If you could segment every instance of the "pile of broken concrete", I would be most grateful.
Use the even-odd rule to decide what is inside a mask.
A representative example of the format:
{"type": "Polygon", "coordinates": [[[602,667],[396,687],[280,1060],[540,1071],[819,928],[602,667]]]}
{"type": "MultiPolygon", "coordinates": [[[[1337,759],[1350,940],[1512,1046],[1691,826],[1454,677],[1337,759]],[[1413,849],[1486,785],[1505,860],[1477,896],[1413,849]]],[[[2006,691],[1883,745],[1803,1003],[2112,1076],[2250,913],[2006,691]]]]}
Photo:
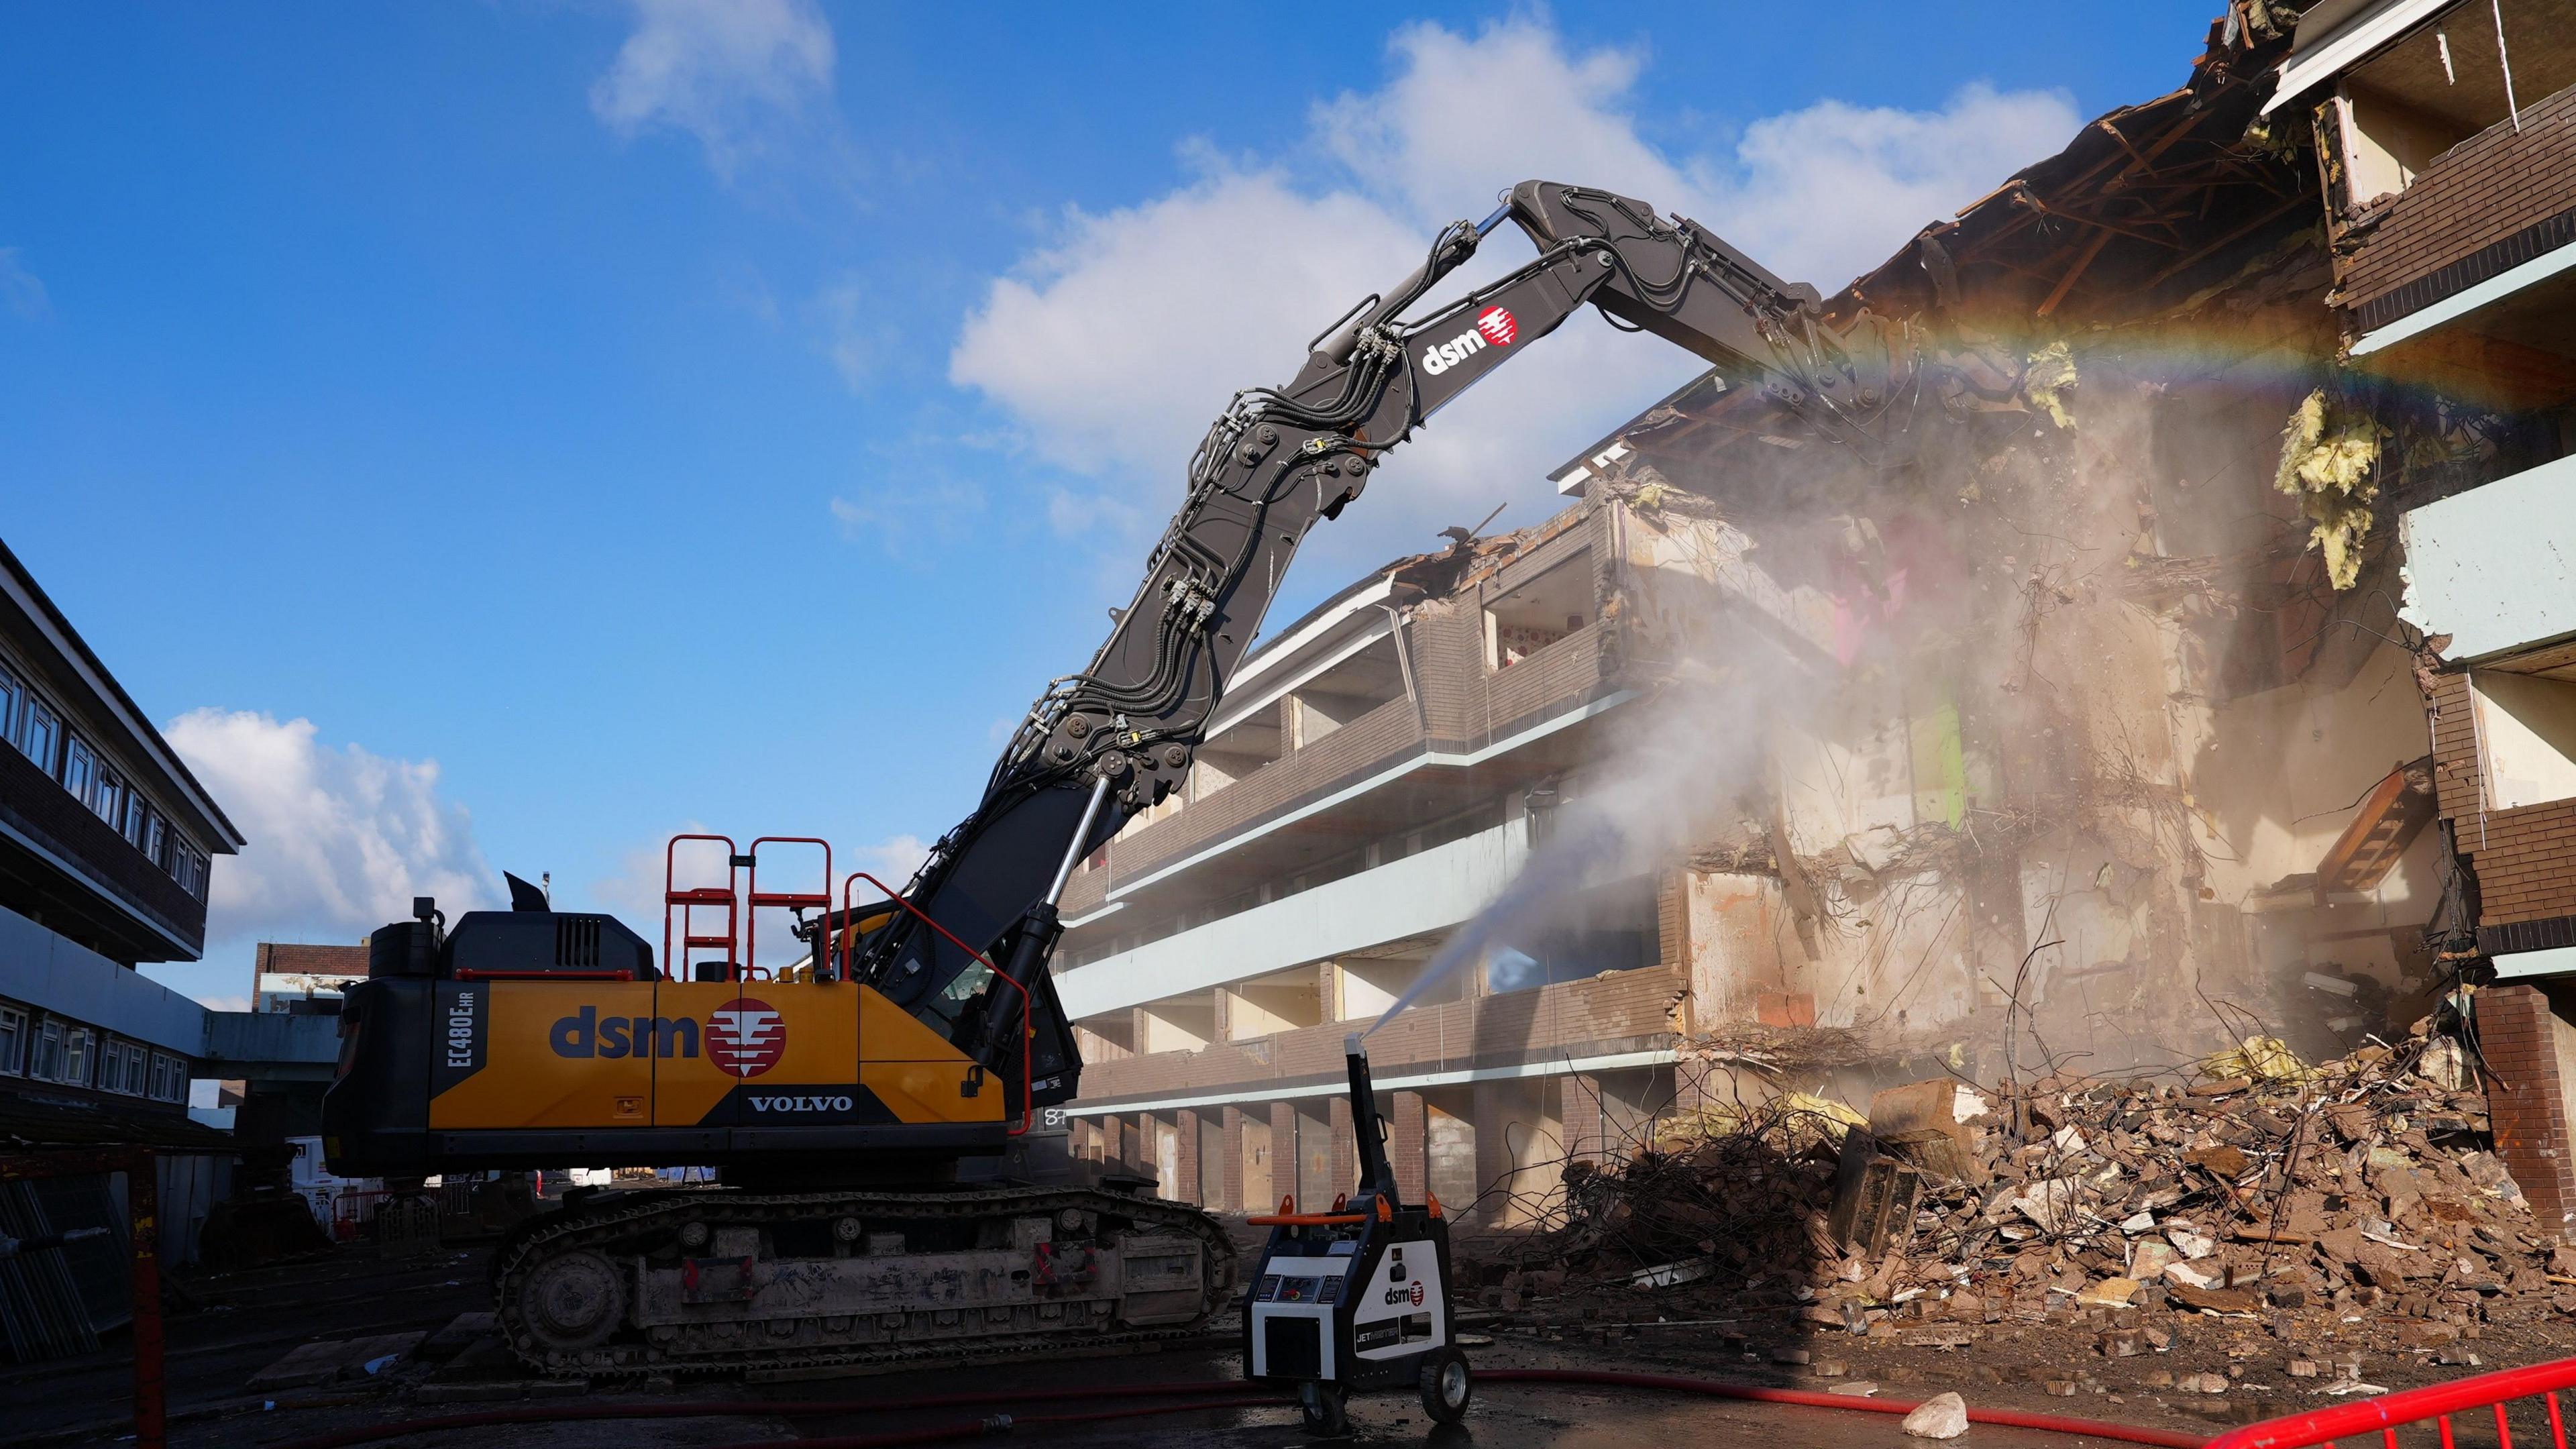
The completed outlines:
{"type": "Polygon", "coordinates": [[[2419,1027],[2411,1039],[2310,1067],[2267,1038],[2207,1062],[2192,1080],[2047,1079],[1996,1090],[1941,1077],[1875,1094],[1866,1113],[1816,1097],[1782,1097],[1758,1109],[1711,1110],[1623,1162],[1568,1162],[1552,1226],[1487,1270],[1487,1304],[1509,1308],[1562,1284],[1687,1291],[1714,1313],[1765,1315],[1799,1325],[1933,1345],[1972,1342],[1975,1325],[2021,1321],[2081,1322],[2099,1328],[2098,1351],[2117,1356],[2163,1348],[2172,1313],[2256,1320],[2284,1339],[2332,1338],[2334,1323],[2381,1323],[2391,1346],[2441,1347],[2497,1322],[2528,1322],[2576,1312],[2576,1252],[2540,1226],[2489,1142],[2485,1098],[2465,1086],[2459,1043],[2419,1027]]]}

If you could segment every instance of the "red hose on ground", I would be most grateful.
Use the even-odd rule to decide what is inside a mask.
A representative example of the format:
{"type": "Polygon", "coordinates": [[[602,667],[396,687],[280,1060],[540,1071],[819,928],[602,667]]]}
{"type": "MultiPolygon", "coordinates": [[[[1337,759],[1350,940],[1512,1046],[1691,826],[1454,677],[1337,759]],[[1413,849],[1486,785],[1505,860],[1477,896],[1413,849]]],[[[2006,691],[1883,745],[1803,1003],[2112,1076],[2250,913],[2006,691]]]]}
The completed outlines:
{"type": "MultiPolygon", "coordinates": [[[[1723,1398],[1885,1414],[1907,1414],[1920,1405],[1918,1401],[1886,1400],[1813,1391],[1736,1385],[1685,1377],[1611,1371],[1532,1369],[1479,1370],[1474,1377],[1481,1383],[1559,1383],[1609,1387],[1637,1387],[1723,1398]]],[[[2173,1449],[2200,1449],[2209,1441],[2205,1436],[2066,1416],[1999,1409],[1967,1409],[1969,1422],[2106,1438],[2173,1449]]]]}
{"type": "MultiPolygon", "coordinates": [[[[1276,1395],[1201,1397],[1235,1393],[1239,1386],[1229,1381],[1190,1381],[1123,1386],[1037,1388],[863,1401],[707,1401],[668,1403],[569,1403],[472,1412],[356,1428],[279,1443],[266,1449],[338,1449],[416,1434],[489,1426],[585,1419],[635,1419],[739,1416],[814,1417],[1040,1402],[1170,1398],[1190,1401],[1071,1414],[990,1417],[921,1428],[839,1438],[756,1441],[723,1449],[792,1444],[799,1449],[864,1449],[955,1441],[1039,1425],[1060,1426],[1201,1410],[1292,1405],[1276,1395]]],[[[1881,1414],[1909,1414],[1920,1402],[1745,1385],[1682,1376],[1577,1369],[1492,1369],[1475,1374],[1482,1383],[1561,1384],[1613,1388],[1639,1388],[1728,1399],[1881,1414]]],[[[2201,1449],[2209,1440],[2189,1433],[2017,1410],[1969,1408],[1969,1422],[2101,1438],[2173,1449],[2201,1449]]]]}

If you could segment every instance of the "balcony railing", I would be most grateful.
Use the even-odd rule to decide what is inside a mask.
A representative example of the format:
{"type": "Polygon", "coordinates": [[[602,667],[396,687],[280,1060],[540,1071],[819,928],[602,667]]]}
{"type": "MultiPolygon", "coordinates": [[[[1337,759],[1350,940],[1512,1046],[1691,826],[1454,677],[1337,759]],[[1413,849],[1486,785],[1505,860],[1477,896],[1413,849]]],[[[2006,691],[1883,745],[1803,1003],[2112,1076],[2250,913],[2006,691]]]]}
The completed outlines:
{"type": "MultiPolygon", "coordinates": [[[[1679,986],[1669,967],[1649,966],[1601,977],[1411,1008],[1368,1039],[1377,1077],[1522,1064],[1537,1060],[1653,1049],[1668,1042],[1679,986]]],[[[1335,1080],[1344,1069],[1344,1038],[1367,1021],[1329,1023],[1188,1052],[1164,1052],[1087,1064],[1081,1086],[1085,1103],[1209,1094],[1261,1095],[1264,1091],[1335,1080]]]]}
{"type": "Polygon", "coordinates": [[[1064,915],[1075,918],[1103,904],[1109,890],[1270,818],[1366,778],[1428,748],[1462,752],[1482,747],[1584,703],[1602,686],[1599,624],[1588,624],[1507,668],[1488,673],[1476,657],[1433,661],[1428,647],[1416,673],[1430,696],[1422,707],[1406,696],[1386,701],[1316,743],[1296,749],[1142,829],[1111,842],[1098,864],[1077,874],[1062,905],[1064,915]]]}

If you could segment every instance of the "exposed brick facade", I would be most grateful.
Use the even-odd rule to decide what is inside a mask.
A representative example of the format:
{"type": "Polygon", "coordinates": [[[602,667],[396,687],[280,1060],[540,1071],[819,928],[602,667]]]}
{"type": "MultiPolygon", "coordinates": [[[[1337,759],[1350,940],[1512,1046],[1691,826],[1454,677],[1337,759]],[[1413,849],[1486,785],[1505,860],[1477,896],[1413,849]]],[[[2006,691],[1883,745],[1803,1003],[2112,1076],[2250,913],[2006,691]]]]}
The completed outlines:
{"type": "Polygon", "coordinates": [[[2459,144],[2421,174],[2392,203],[2343,270],[2341,297],[2367,328],[2381,326],[2551,249],[2548,222],[2576,205],[2576,88],[2523,107],[2520,130],[2506,120],[2459,144]]]}
{"type": "Polygon", "coordinates": [[[2501,810],[2486,810],[2470,683],[2465,672],[2441,675],[2436,692],[2434,734],[2435,776],[2441,812],[2453,822],[2459,849],[2470,861],[2480,886],[2482,929],[2576,915],[2576,799],[2501,810]]]}
{"type": "Polygon", "coordinates": [[[206,908],[162,868],[15,748],[0,748],[0,819],[59,858],[79,863],[88,876],[87,885],[157,924],[186,946],[191,959],[203,946],[206,908]]]}

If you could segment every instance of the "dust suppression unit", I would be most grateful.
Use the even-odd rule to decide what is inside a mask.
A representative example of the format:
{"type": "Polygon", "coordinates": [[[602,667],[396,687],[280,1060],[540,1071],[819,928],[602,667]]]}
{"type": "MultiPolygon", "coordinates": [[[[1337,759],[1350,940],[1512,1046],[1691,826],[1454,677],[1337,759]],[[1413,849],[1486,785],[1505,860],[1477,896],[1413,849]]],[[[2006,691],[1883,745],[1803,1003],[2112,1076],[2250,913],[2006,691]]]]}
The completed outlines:
{"type": "Polygon", "coordinates": [[[1359,1187],[1322,1213],[1299,1213],[1291,1196],[1277,1213],[1248,1219],[1272,1230],[1246,1300],[1244,1358],[1249,1379],[1294,1387],[1307,1430],[1337,1436],[1347,1428],[1347,1394],[1414,1387],[1435,1422],[1456,1423],[1468,1409],[1473,1387],[1468,1361],[1454,1342],[1449,1229],[1435,1196],[1414,1207],[1402,1203],[1388,1157],[1364,1047],[1355,1034],[1346,1039],[1352,1120],[1360,1161],[1359,1187]]]}

